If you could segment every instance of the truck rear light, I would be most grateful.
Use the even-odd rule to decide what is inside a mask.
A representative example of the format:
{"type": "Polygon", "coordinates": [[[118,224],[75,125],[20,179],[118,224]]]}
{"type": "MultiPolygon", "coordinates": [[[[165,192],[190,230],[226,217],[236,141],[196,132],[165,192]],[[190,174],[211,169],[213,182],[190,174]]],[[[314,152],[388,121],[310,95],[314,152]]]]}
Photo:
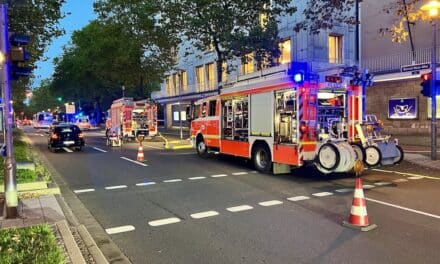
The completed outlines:
{"type": "Polygon", "coordinates": [[[307,132],[307,124],[306,126],[305,122],[302,122],[300,126],[300,131],[303,135],[304,134],[307,132]]]}
{"type": "Polygon", "coordinates": [[[51,135],[51,139],[57,140],[58,139],[59,139],[58,135],[54,133],[51,135]]]}

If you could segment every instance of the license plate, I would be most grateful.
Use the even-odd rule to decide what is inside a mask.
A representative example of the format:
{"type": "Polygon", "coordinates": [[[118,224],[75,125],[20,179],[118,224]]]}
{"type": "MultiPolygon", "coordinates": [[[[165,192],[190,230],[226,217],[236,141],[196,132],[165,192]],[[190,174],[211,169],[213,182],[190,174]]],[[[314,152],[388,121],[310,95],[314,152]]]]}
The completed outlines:
{"type": "Polygon", "coordinates": [[[66,145],[71,145],[75,143],[74,141],[64,141],[63,144],[66,145]]]}

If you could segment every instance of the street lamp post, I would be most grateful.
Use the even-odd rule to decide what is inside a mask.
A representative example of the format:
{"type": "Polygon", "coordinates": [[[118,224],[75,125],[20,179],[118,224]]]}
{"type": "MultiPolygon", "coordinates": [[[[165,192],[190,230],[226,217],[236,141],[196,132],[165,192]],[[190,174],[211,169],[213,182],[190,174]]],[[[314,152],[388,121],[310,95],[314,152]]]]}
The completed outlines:
{"type": "Polygon", "coordinates": [[[179,122],[180,128],[180,140],[183,140],[183,135],[182,118],[182,104],[181,99],[182,81],[182,70],[179,70],[178,77],[178,81],[179,99],[179,122]]]}
{"type": "Polygon", "coordinates": [[[431,90],[431,159],[436,161],[437,157],[437,114],[436,116],[437,110],[436,99],[437,91],[436,82],[437,76],[436,78],[437,72],[437,56],[436,52],[437,40],[436,41],[438,28],[437,21],[437,17],[439,13],[440,5],[438,1],[434,0],[422,6],[421,10],[429,12],[429,16],[432,18],[433,38],[431,66],[432,71],[431,90]]]}

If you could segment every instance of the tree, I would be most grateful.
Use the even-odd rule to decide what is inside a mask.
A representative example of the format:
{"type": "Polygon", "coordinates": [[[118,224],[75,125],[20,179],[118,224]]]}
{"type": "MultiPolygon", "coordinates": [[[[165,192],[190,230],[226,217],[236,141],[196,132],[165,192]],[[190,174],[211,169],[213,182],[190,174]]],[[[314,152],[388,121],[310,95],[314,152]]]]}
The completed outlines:
{"type": "Polygon", "coordinates": [[[296,8],[290,5],[291,0],[245,0],[241,1],[229,0],[159,0],[157,4],[161,7],[159,22],[172,32],[176,38],[183,40],[193,40],[195,47],[201,51],[209,50],[212,46],[216,54],[218,83],[222,83],[222,78],[223,62],[230,58],[239,57],[244,57],[246,53],[255,50],[259,51],[259,58],[264,59],[264,54],[277,53],[278,45],[276,40],[277,36],[274,33],[277,17],[281,15],[292,14],[296,11],[296,8]],[[264,38],[270,38],[263,41],[254,41],[257,39],[261,40],[264,38]]]}
{"type": "Polygon", "coordinates": [[[40,86],[33,90],[33,95],[30,101],[29,105],[29,109],[31,113],[35,113],[41,111],[45,111],[48,109],[54,109],[58,106],[60,105],[60,104],[52,93],[50,87],[51,83],[50,80],[46,79],[41,82],[40,86]]]}
{"type": "MultiPolygon", "coordinates": [[[[26,65],[34,69],[36,61],[44,59],[43,55],[48,46],[51,42],[53,38],[63,35],[63,30],[59,27],[58,23],[64,16],[61,11],[61,7],[65,2],[65,0],[24,0],[20,1],[11,1],[8,12],[9,16],[9,31],[26,34],[31,37],[31,42],[27,49],[31,52],[31,57],[26,65]]],[[[30,83],[30,78],[22,78],[21,80],[12,83],[13,99],[15,103],[14,107],[16,111],[20,110],[24,110],[23,102],[25,94],[25,89],[29,87],[30,83]]]]}
{"type": "MultiPolygon", "coordinates": [[[[332,29],[335,25],[346,24],[356,25],[359,22],[354,13],[356,3],[368,4],[368,2],[373,0],[335,0],[331,1],[309,0],[303,12],[305,19],[295,25],[295,31],[306,30],[316,34],[323,30],[332,29]]],[[[422,2],[422,0],[395,0],[383,6],[382,11],[393,17],[393,23],[380,29],[378,33],[382,35],[386,34],[390,34],[393,42],[399,42],[406,41],[409,35],[408,32],[410,24],[420,20],[427,20],[428,18],[426,14],[418,9],[419,6],[422,2]]]]}

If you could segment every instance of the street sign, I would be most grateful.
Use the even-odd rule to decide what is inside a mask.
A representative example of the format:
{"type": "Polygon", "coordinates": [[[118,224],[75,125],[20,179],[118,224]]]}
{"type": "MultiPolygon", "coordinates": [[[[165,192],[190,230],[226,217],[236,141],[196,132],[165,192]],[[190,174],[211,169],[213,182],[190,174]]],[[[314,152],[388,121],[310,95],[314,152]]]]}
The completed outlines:
{"type": "Polygon", "coordinates": [[[75,105],[73,104],[65,104],[66,110],[66,114],[75,114],[75,105]]]}
{"type": "Polygon", "coordinates": [[[410,72],[417,71],[421,70],[430,69],[430,63],[422,63],[424,64],[419,64],[409,65],[401,66],[401,72],[410,72]]]}

